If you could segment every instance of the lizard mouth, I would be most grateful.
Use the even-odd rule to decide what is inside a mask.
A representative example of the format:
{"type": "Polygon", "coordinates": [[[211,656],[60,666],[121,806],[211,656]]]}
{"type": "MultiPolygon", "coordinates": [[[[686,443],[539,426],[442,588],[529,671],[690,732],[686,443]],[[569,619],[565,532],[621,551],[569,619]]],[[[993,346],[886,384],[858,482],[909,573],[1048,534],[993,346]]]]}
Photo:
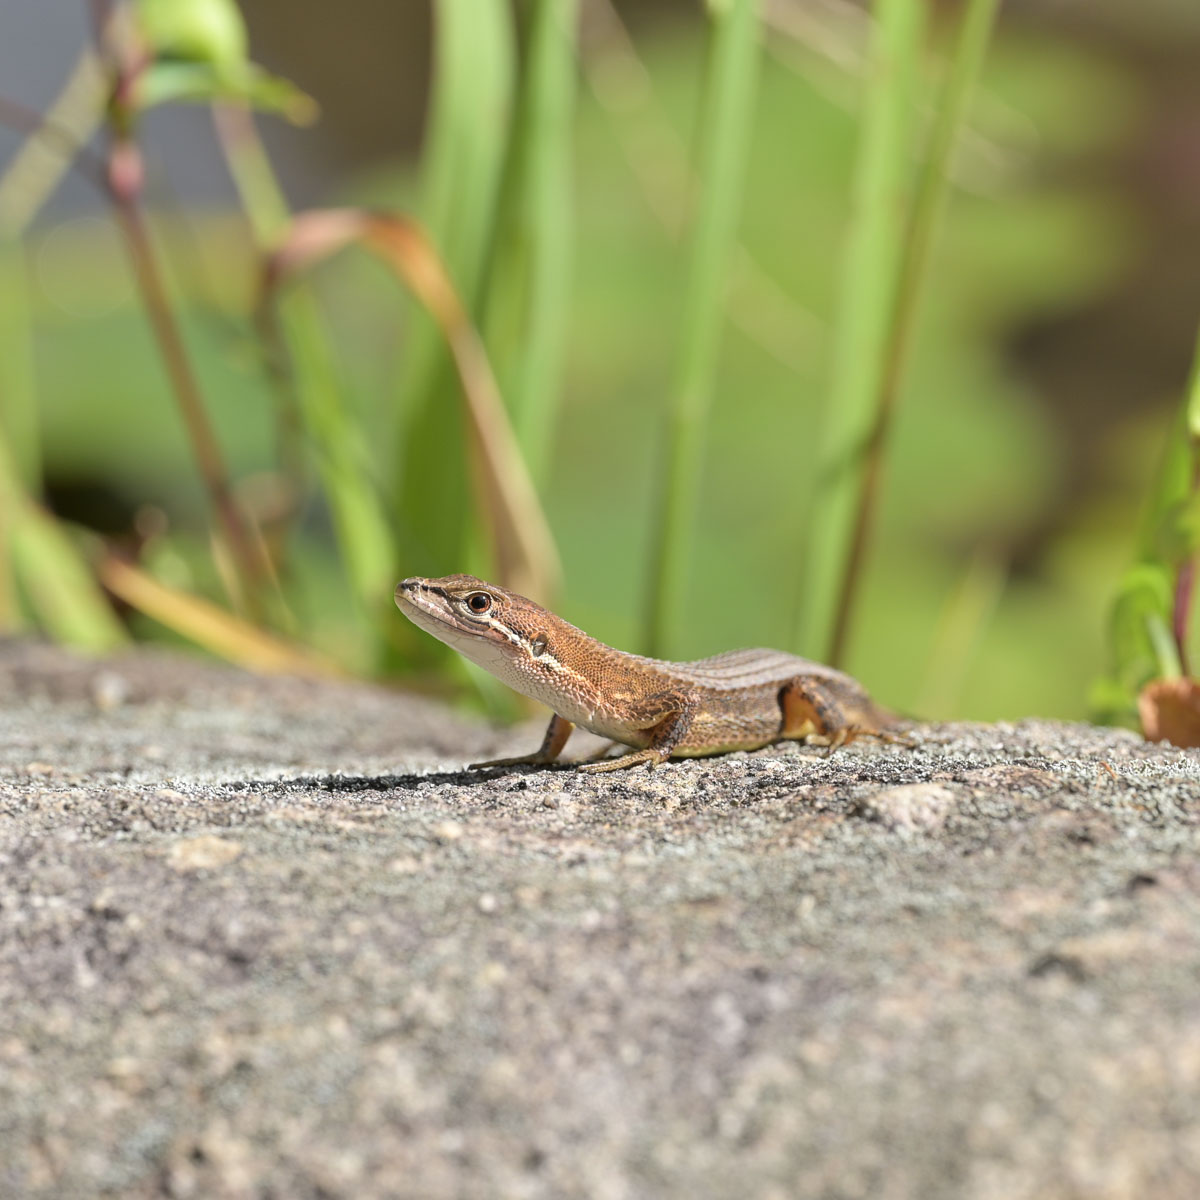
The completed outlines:
{"type": "Polygon", "coordinates": [[[424,585],[425,581],[418,577],[409,577],[397,584],[394,593],[394,599],[397,606],[402,607],[407,603],[411,603],[413,595],[424,585]]]}
{"type": "Polygon", "coordinates": [[[429,628],[427,622],[433,620],[442,623],[455,623],[448,597],[444,590],[419,577],[409,577],[397,584],[394,595],[395,603],[405,615],[424,628],[429,628]]]}
{"type": "Polygon", "coordinates": [[[400,582],[395,591],[395,602],[402,613],[417,626],[479,665],[494,672],[497,666],[506,659],[509,648],[506,640],[501,643],[493,630],[465,620],[457,612],[452,594],[438,584],[420,577],[412,577],[400,582]]]}
{"type": "Polygon", "coordinates": [[[394,595],[395,603],[402,613],[420,628],[457,649],[461,648],[464,639],[480,639],[482,630],[463,620],[457,612],[451,594],[438,584],[421,577],[410,577],[397,584],[394,595]]]}

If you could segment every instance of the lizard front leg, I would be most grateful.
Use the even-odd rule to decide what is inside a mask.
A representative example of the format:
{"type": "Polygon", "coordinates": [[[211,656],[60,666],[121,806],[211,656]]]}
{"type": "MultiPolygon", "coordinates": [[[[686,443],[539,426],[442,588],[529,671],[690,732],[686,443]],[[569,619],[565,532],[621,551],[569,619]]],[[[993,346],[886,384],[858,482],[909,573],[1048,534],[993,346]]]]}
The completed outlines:
{"type": "Polygon", "coordinates": [[[678,692],[656,693],[641,704],[638,717],[655,723],[643,725],[639,720],[638,727],[649,733],[649,745],[612,760],[580,764],[577,769],[582,772],[597,773],[626,769],[645,762],[650,770],[668,759],[672,751],[683,740],[691,726],[696,707],[694,698],[678,692]]]}
{"type": "Polygon", "coordinates": [[[546,765],[553,762],[563,750],[574,726],[556,713],[552,715],[541,748],[533,754],[493,760],[470,764],[470,769],[476,769],[522,765],[546,765]]]}

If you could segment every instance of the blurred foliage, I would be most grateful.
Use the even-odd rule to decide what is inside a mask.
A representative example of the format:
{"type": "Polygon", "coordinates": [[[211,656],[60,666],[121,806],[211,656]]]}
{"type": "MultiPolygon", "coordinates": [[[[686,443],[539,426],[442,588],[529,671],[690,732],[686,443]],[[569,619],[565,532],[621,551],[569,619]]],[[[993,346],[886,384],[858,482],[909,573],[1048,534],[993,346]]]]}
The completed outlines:
{"type": "Polygon", "coordinates": [[[299,121],[308,121],[317,115],[312,101],[290,83],[264,72],[248,59],[248,37],[242,15],[234,0],[135,0],[134,15],[138,31],[153,58],[137,80],[136,105],[140,112],[164,103],[187,102],[241,101],[264,111],[279,112],[299,121]]]}
{"type": "MultiPolygon", "coordinates": [[[[1175,423],[1147,507],[1138,541],[1136,562],[1122,575],[1110,620],[1112,672],[1097,683],[1092,702],[1102,720],[1133,722],[1147,696],[1147,686],[1156,681],[1174,681],[1189,671],[1189,632],[1194,586],[1195,557],[1200,548],[1200,337],[1198,341],[1187,396],[1179,418],[1175,423]]],[[[1196,688],[1168,691],[1175,711],[1196,710],[1196,688]]],[[[1188,740],[1173,738],[1180,745],[1197,745],[1194,724],[1185,734],[1188,740]]],[[[1141,713],[1143,726],[1148,724],[1144,707],[1141,713]]],[[[1147,736],[1164,736],[1147,728],[1147,736]]]]}
{"type": "MultiPolygon", "coordinates": [[[[1107,615],[1114,586],[1129,559],[1147,480],[1156,473],[1161,417],[1134,415],[1113,442],[1104,497],[1060,526],[1034,572],[1014,571],[1015,547],[1063,501],[1056,487],[1064,454],[1040,397],[1011,370],[1004,341],[1018,324],[1072,310],[1110,284],[1135,248],[1135,230],[1103,188],[1041,167],[1116,142],[1137,113],[1126,79],[1102,57],[1063,40],[1014,32],[998,28],[952,174],[953,193],[933,248],[902,406],[897,414],[847,667],[898,710],[938,703],[937,717],[1084,716],[1090,683],[1108,660],[1107,615]]],[[[563,130],[538,124],[510,39],[542,29],[540,95],[563,99],[563,42],[549,10],[471,46],[473,4],[444,0],[438,18],[461,35],[440,58],[430,148],[424,163],[337,182],[330,200],[417,212],[431,231],[498,363],[518,428],[526,420],[514,389],[526,388],[541,440],[535,473],[564,565],[558,611],[600,638],[633,650],[644,610],[661,425],[680,341],[692,244],[680,233],[693,200],[685,147],[694,146],[708,30],[699,22],[640,32],[635,48],[647,76],[625,79],[624,110],[614,110],[608,59],[589,48],[569,130],[570,179],[562,174],[563,130]],[[544,366],[521,363],[521,321],[564,323],[565,342],[540,341],[544,366]],[[571,277],[557,278],[530,230],[570,249],[571,277]],[[523,280],[539,279],[566,312],[529,305],[523,280]],[[529,138],[560,140],[548,158],[530,154],[529,138]]],[[[827,404],[834,319],[857,135],[860,76],[776,32],[763,58],[746,160],[739,250],[753,286],[731,288],[700,465],[693,551],[673,591],[668,652],[682,658],[753,644],[790,646],[809,550],[801,533],[823,504],[818,439],[827,404]]],[[[40,224],[24,241],[41,472],[64,519],[98,527],[99,509],[68,497],[102,493],[115,511],[104,533],[112,543],[135,541],[143,570],[178,591],[231,603],[209,529],[212,516],[110,223],[93,217],[40,224]]],[[[381,657],[379,624],[403,619],[365,606],[343,563],[330,497],[303,467],[275,525],[263,499],[280,476],[288,429],[252,317],[266,242],[251,235],[245,214],[158,211],[153,219],[181,326],[230,474],[276,556],[287,614],[271,618],[279,631],[358,672],[413,670],[424,651],[403,633],[381,657]]],[[[327,261],[308,280],[321,319],[300,336],[320,340],[338,403],[367,451],[366,473],[391,531],[398,575],[492,568],[482,521],[473,513],[455,380],[435,326],[361,253],[327,261]]],[[[137,637],[171,637],[159,622],[129,617],[137,637]]],[[[306,341],[289,361],[302,371],[306,341]]]]}

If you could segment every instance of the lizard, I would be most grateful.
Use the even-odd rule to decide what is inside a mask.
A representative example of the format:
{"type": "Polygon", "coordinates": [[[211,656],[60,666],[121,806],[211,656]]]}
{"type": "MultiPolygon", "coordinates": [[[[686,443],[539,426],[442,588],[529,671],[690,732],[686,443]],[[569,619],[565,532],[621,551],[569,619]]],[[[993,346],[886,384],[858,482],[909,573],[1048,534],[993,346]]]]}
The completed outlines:
{"type": "Polygon", "coordinates": [[[645,764],[652,769],[672,757],[695,757],[763,747],[782,740],[798,740],[835,749],[865,735],[887,739],[900,720],[876,705],[856,679],[831,667],[773,649],[741,649],[690,662],[670,662],[620,651],[599,641],[524,596],[467,574],[439,578],[407,577],[395,589],[395,603],[408,619],[517,691],[549,707],[553,713],[540,748],[532,754],[471,764],[472,768],[551,764],[560,756],[575,725],[632,749],[620,757],[583,760],[577,768],[589,772],[608,772],[645,764]]]}

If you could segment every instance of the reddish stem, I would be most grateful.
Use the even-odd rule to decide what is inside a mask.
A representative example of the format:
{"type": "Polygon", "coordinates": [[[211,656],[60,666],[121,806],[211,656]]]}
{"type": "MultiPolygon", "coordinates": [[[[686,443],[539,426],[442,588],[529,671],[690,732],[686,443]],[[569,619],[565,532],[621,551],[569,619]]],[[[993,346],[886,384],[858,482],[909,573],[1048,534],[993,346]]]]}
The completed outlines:
{"type": "Polygon", "coordinates": [[[125,241],[146,312],[174,392],[200,471],[220,523],[223,528],[244,586],[248,603],[256,610],[256,582],[261,576],[262,562],[233,495],[221,450],[209,417],[160,271],[138,200],[141,187],[141,159],[133,142],[114,137],[109,159],[108,190],[125,241]]]}

